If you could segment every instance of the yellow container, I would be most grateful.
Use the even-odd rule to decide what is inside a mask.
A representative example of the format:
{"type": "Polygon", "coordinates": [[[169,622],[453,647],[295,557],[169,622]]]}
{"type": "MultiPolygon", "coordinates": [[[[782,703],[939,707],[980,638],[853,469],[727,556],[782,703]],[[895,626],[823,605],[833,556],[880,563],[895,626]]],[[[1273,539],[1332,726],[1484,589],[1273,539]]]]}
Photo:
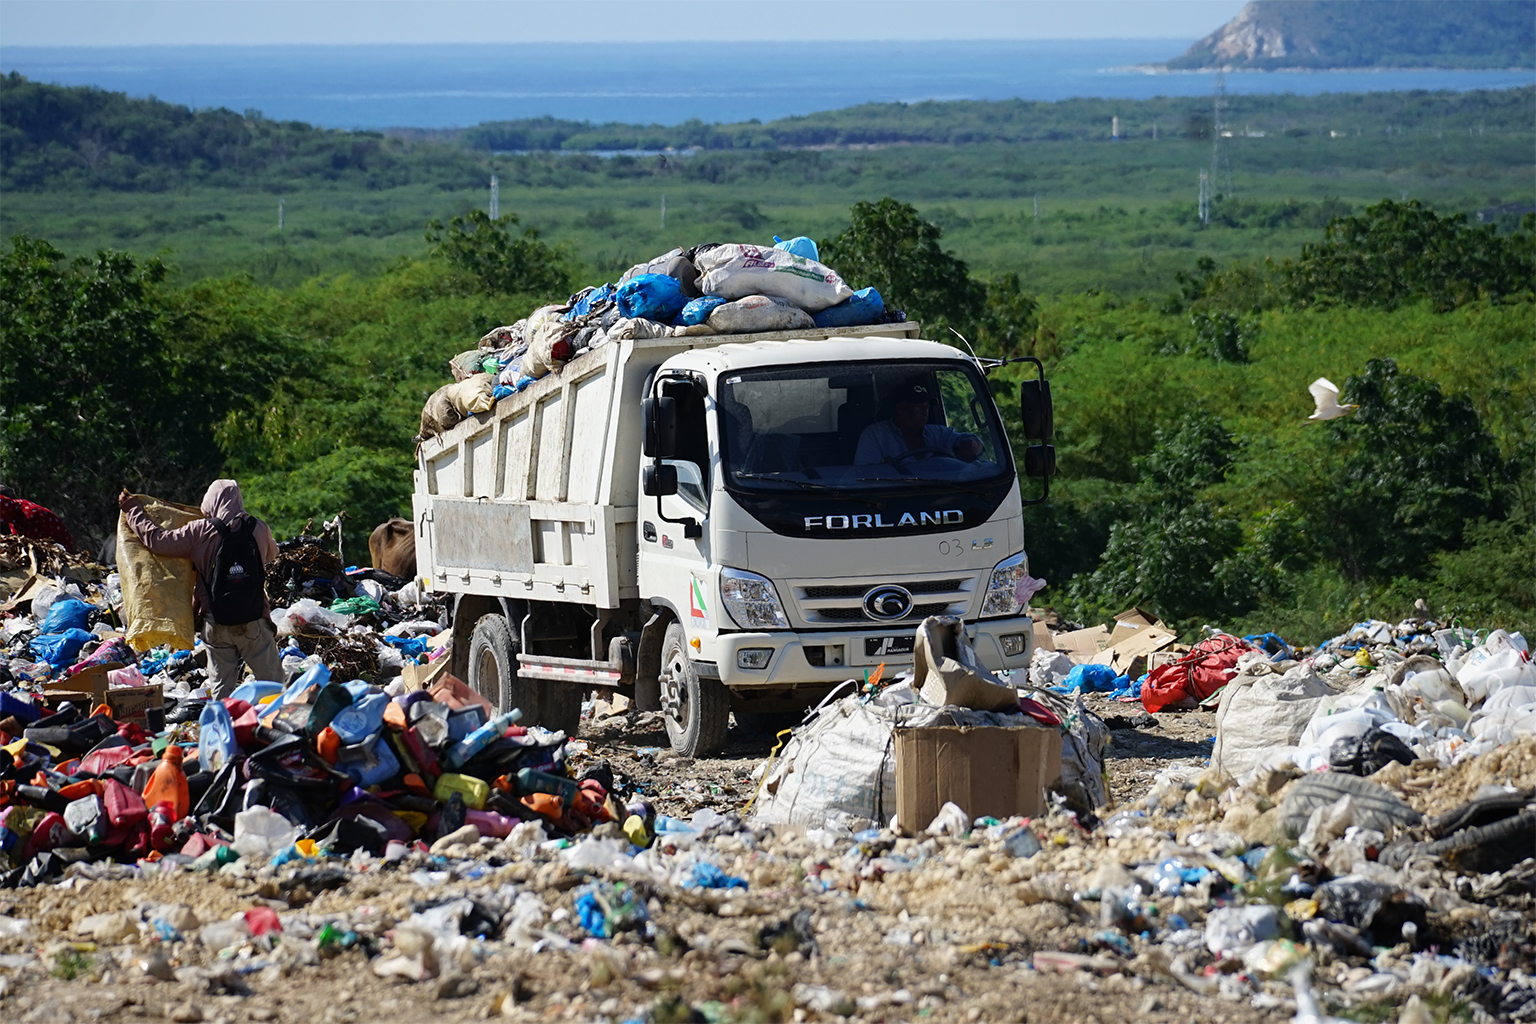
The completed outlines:
{"type": "Polygon", "coordinates": [[[438,780],[433,794],[436,799],[445,803],[449,801],[454,792],[460,793],[466,807],[476,810],[483,810],[490,791],[490,785],[482,780],[458,773],[445,773],[438,780]]]}

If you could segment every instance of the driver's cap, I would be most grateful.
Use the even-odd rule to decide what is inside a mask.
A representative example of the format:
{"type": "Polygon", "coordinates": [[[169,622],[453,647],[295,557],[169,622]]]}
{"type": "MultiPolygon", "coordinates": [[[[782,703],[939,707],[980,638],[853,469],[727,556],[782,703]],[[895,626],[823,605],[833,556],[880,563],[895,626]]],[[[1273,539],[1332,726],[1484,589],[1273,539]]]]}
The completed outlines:
{"type": "Polygon", "coordinates": [[[929,388],[920,381],[915,380],[903,383],[896,388],[894,394],[894,402],[899,403],[909,402],[914,403],[931,403],[932,399],[929,388]]]}

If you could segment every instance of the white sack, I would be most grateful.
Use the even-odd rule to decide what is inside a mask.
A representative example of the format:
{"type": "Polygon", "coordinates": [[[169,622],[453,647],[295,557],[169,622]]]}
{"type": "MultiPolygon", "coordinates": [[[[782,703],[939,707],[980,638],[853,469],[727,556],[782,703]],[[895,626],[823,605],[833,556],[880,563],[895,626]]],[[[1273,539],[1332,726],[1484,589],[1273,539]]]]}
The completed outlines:
{"type": "Polygon", "coordinates": [[[735,301],[725,303],[712,310],[706,322],[711,329],[722,334],[757,333],[784,330],[800,330],[814,328],[814,321],[804,310],[783,300],[763,295],[750,295],[735,301]]]}
{"type": "Polygon", "coordinates": [[[693,262],[700,272],[699,288],[702,293],[736,299],[752,295],[766,295],[782,298],[813,314],[851,298],[854,292],[836,272],[822,264],[782,250],[739,244],[718,245],[696,255],[693,262]]]}
{"type": "Polygon", "coordinates": [[[1261,765],[1266,757],[1299,743],[1306,728],[1324,698],[1333,692],[1308,666],[1299,666],[1281,675],[1271,673],[1237,676],[1224,688],[1216,719],[1216,738],[1211,760],[1212,766],[1236,778],[1261,765]]]}

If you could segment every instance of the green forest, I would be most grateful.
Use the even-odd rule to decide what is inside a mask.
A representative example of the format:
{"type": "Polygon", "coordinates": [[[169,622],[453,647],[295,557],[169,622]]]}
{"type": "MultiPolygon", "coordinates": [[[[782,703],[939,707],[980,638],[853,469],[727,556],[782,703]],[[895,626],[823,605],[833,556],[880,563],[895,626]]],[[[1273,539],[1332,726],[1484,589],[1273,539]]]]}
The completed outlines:
{"type": "MultiPolygon", "coordinates": [[[[470,138],[408,138],[326,131],[12,79],[0,100],[4,246],[0,264],[0,479],[64,515],[78,533],[99,542],[112,524],[120,485],[194,503],[212,475],[233,475],[282,537],[345,510],[347,558],[358,559],[371,526],[408,509],[416,423],[425,398],[448,377],[447,361],[487,330],[676,245],[809,234],[855,288],[871,284],[939,339],[958,329],[982,355],[1041,357],[1054,386],[1060,474],[1027,523],[1032,572],[1051,581],[1037,601],[1084,622],[1141,602],[1188,632],[1208,623],[1314,641],[1358,618],[1406,615],[1416,600],[1472,624],[1536,627],[1536,188],[1536,91],[1297,98],[1242,99],[1233,136],[1217,140],[1189,100],[1116,105],[1136,138],[1108,141],[1108,105],[1032,104],[1008,137],[856,148],[729,147],[651,156],[485,152],[470,138]],[[1310,381],[1329,377],[1358,412],[1330,423],[1308,422],[1310,381]],[[1209,224],[1196,216],[1195,178],[1216,160],[1217,191],[1209,224]],[[490,172],[500,177],[501,219],[483,215],[490,172]],[[1084,134],[1044,137],[1080,116],[1084,134]],[[1142,114],[1157,114],[1160,134],[1142,133],[1142,114]]],[[[992,374],[1001,407],[1016,418],[1016,366],[992,374]]],[[[1004,113],[956,103],[949,129],[1004,113]]]]}

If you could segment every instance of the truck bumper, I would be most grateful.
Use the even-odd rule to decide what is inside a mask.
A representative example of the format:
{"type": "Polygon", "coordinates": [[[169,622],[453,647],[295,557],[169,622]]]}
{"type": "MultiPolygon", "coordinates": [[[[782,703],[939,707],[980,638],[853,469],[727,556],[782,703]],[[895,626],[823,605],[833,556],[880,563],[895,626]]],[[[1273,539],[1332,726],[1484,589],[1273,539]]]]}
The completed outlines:
{"type": "MultiPolygon", "coordinates": [[[[720,634],[705,649],[705,656],[712,655],[721,682],[733,689],[780,688],[799,686],[832,685],[858,676],[884,662],[888,676],[912,666],[911,643],[915,629],[902,632],[894,627],[873,627],[867,630],[812,632],[775,631],[720,634]],[[764,658],[766,662],[762,668],[745,667],[764,658]],[[905,653],[890,650],[905,645],[905,653]]],[[[981,664],[993,671],[1028,668],[1033,650],[1033,621],[1026,616],[966,623],[966,632],[981,664]]]]}

